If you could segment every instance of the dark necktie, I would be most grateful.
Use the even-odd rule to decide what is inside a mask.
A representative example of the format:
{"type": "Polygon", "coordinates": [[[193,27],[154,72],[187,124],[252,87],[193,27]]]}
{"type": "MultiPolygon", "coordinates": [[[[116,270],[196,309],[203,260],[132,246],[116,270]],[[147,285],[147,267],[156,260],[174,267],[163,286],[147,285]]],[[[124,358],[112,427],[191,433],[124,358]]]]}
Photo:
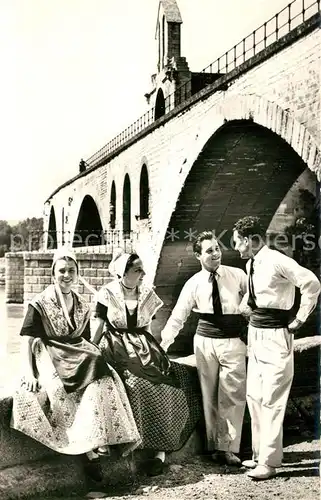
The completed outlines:
{"type": "Polygon", "coordinates": [[[249,295],[247,303],[249,307],[251,307],[252,310],[256,309],[257,307],[255,300],[254,288],[253,283],[254,263],[254,259],[255,258],[251,257],[250,264],[250,269],[248,281],[248,285],[249,295]]]}
{"type": "Polygon", "coordinates": [[[215,315],[222,315],[222,306],[219,293],[217,281],[217,277],[216,273],[211,273],[210,279],[212,280],[212,297],[213,311],[215,315]]]}

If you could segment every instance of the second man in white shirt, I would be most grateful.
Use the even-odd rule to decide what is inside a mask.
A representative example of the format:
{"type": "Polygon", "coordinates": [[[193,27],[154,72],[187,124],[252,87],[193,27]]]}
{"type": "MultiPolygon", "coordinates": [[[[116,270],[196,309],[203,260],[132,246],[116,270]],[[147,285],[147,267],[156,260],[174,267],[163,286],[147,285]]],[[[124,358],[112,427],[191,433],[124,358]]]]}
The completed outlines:
{"type": "Polygon", "coordinates": [[[198,235],[193,247],[195,256],[200,262],[202,269],[188,280],[182,290],[176,305],[161,335],[162,339],[161,345],[166,350],[171,345],[186,321],[192,310],[201,314],[194,339],[194,349],[202,393],[208,449],[213,452],[212,459],[220,463],[241,466],[241,461],[235,454],[239,452],[241,434],[246,398],[246,344],[239,338],[245,322],[239,311],[239,306],[247,288],[246,274],[239,268],[221,265],[222,254],[219,245],[212,232],[206,231],[198,235]]]}
{"type": "Polygon", "coordinates": [[[234,227],[235,248],[239,251],[241,258],[248,259],[247,266],[249,281],[248,292],[239,308],[250,311],[250,321],[248,335],[248,347],[247,401],[251,418],[253,457],[242,464],[252,469],[247,475],[253,479],[262,480],[275,476],[277,467],[282,465],[283,448],[282,439],[283,421],[294,372],[293,343],[293,335],[304,322],[316,306],[320,290],[319,280],[311,271],[301,266],[291,258],[267,247],[265,243],[265,231],[259,218],[248,216],[239,220],[234,227]],[[300,288],[301,298],[300,306],[294,319],[291,310],[294,303],[295,287],[300,288]]]}

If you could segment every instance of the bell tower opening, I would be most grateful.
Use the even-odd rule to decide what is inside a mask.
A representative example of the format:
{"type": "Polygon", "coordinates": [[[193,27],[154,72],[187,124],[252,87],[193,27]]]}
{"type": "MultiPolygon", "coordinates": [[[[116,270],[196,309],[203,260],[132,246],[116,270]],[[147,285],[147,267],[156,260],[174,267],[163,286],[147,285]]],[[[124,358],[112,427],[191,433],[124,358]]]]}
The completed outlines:
{"type": "Polygon", "coordinates": [[[158,91],[156,100],[155,109],[155,120],[156,120],[165,114],[165,100],[163,92],[161,88],[158,91]]]}

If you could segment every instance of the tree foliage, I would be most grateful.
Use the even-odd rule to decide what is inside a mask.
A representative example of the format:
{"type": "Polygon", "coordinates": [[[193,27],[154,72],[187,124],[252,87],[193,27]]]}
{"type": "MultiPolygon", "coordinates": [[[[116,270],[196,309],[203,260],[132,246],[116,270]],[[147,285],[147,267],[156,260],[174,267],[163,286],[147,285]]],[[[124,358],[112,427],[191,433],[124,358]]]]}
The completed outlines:
{"type": "Polygon", "coordinates": [[[14,225],[10,225],[6,220],[0,220],[0,257],[4,256],[5,252],[24,251],[29,251],[38,250],[42,247],[43,237],[43,219],[33,217],[20,221],[14,225]]]}
{"type": "Polygon", "coordinates": [[[9,225],[7,221],[3,220],[0,220],[0,257],[3,257],[5,252],[9,251],[11,238],[12,230],[11,226],[9,225]]]}

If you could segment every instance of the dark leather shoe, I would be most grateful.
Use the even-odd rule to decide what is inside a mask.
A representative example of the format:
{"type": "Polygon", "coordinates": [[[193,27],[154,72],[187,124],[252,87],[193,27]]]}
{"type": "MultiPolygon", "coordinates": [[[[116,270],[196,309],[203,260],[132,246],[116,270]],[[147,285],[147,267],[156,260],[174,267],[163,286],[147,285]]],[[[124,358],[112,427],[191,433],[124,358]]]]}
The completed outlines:
{"type": "Polygon", "coordinates": [[[222,465],[238,466],[239,468],[241,465],[241,461],[234,453],[227,451],[222,451],[218,450],[212,454],[212,460],[222,465]]]}
{"type": "Polygon", "coordinates": [[[148,460],[145,464],[145,470],[147,475],[151,476],[155,476],[163,474],[165,465],[163,461],[159,458],[155,458],[148,460]]]}
{"type": "Polygon", "coordinates": [[[241,465],[241,461],[234,453],[230,452],[225,452],[225,461],[227,465],[232,465],[240,467],[241,465]]]}

